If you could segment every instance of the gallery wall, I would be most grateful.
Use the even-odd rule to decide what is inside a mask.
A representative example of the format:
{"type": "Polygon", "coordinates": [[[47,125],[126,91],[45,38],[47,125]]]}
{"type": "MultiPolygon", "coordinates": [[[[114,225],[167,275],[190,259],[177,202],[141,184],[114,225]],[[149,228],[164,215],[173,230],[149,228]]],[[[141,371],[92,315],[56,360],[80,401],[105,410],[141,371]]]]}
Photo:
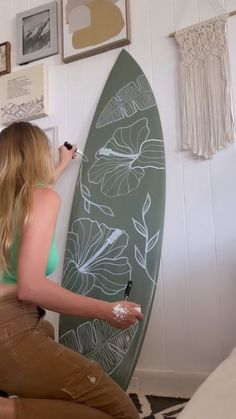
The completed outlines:
{"type": "MultiPolygon", "coordinates": [[[[174,39],[167,36],[170,32],[223,12],[222,5],[229,11],[236,9],[236,0],[130,0],[132,43],[126,48],[142,67],[154,90],[160,113],[165,141],[167,174],[166,189],[166,214],[163,247],[158,286],[148,330],[131,386],[136,391],[138,387],[146,391],[182,395],[189,395],[236,345],[236,306],[235,302],[236,294],[236,150],[233,144],[217,153],[211,160],[199,159],[181,150],[180,109],[178,74],[178,50],[174,39]]],[[[120,50],[116,49],[67,64],[62,63],[61,48],[61,29],[59,24],[59,54],[42,60],[48,67],[49,116],[36,121],[43,128],[57,126],[59,145],[66,140],[75,144],[83,151],[91,121],[103,87],[120,50]]],[[[56,234],[61,256],[61,263],[53,280],[60,282],[67,226],[74,186],[79,165],[79,161],[73,161],[56,187],[62,198],[62,206],[56,234]]],[[[0,0],[0,42],[10,41],[12,45],[12,72],[19,68],[15,63],[15,14],[45,3],[45,0],[0,0]]],[[[233,101],[235,106],[236,94],[236,16],[228,19],[233,101]]],[[[48,312],[49,317],[57,328],[57,315],[48,312]]],[[[61,13],[59,8],[59,23],[61,13]]]]}

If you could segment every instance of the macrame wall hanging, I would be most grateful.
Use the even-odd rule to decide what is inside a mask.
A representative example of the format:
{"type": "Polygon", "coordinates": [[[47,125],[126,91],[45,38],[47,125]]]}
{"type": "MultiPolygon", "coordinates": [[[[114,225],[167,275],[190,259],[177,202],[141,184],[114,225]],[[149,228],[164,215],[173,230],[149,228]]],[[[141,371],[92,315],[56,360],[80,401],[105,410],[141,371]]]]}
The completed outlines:
{"type": "Polygon", "coordinates": [[[180,56],[180,84],[182,120],[182,128],[183,148],[191,150],[196,155],[208,158],[212,157],[215,152],[234,141],[234,124],[232,110],[230,80],[230,69],[227,38],[226,31],[226,25],[228,14],[224,14],[181,30],[169,35],[175,37],[179,46],[180,56]]]}

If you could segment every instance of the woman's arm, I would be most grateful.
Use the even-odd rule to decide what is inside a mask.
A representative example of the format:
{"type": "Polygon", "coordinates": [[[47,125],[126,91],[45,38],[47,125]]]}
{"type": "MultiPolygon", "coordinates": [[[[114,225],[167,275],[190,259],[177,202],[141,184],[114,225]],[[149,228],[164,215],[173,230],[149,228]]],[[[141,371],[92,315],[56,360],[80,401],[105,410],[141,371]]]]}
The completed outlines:
{"type": "Polygon", "coordinates": [[[144,317],[134,308],[138,305],[130,302],[121,302],[127,312],[126,318],[121,320],[114,317],[114,307],[116,303],[111,303],[79,295],[62,288],[45,277],[45,271],[52,238],[53,236],[57,217],[60,206],[60,199],[56,192],[50,189],[38,188],[34,191],[32,220],[24,229],[19,249],[17,272],[17,295],[20,300],[31,302],[50,310],[61,313],[84,317],[96,318],[106,320],[117,327],[123,328],[127,327],[138,319],[140,320],[144,317]]]}

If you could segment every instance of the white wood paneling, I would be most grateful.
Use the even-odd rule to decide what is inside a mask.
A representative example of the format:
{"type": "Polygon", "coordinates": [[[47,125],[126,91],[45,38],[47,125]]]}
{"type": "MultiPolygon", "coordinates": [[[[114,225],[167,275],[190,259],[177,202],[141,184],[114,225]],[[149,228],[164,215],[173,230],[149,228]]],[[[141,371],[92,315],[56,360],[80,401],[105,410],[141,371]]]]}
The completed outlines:
{"type": "MultiPolygon", "coordinates": [[[[181,151],[180,106],[178,72],[178,50],[175,40],[167,37],[170,32],[220,14],[224,7],[229,11],[236,9],[236,0],[130,0],[132,43],[126,47],[143,69],[153,88],[159,107],[165,141],[167,173],[166,188],[166,212],[164,237],[159,282],[148,329],[137,367],[137,376],[151,376],[148,371],[158,371],[157,376],[177,377],[179,371],[181,377],[192,377],[193,382],[199,382],[199,376],[205,377],[229,352],[236,344],[235,320],[236,316],[236,189],[234,185],[236,176],[236,149],[233,145],[221,151],[209,161],[194,158],[187,152],[181,151]]],[[[58,125],[59,145],[68,140],[83,150],[92,119],[102,90],[108,75],[120,51],[117,49],[68,64],[62,63],[61,50],[61,25],[59,25],[59,34],[60,54],[43,60],[48,64],[49,94],[49,117],[35,121],[42,127],[58,125]]],[[[60,282],[63,259],[63,254],[70,208],[79,163],[74,161],[56,187],[63,200],[56,233],[60,243],[61,263],[54,281],[60,282]]],[[[43,4],[46,0],[0,0],[0,42],[11,41],[13,70],[17,69],[15,65],[15,13],[43,4]]],[[[229,19],[229,48],[232,77],[232,93],[234,106],[236,110],[236,16],[229,19]]],[[[55,325],[58,317],[51,315],[55,325]]],[[[59,24],[61,13],[59,1],[59,24]]]]}
{"type": "Polygon", "coordinates": [[[4,1],[6,2],[1,1],[0,6],[1,4],[1,21],[3,18],[4,22],[4,23],[1,22],[0,27],[0,43],[7,41],[13,42],[12,41],[12,28],[10,24],[9,24],[11,21],[11,3],[8,1],[4,1]]]}
{"type": "Polygon", "coordinates": [[[196,18],[198,11],[198,4],[197,0],[172,0],[173,7],[174,11],[174,30],[182,29],[183,28],[196,23],[196,18]]]}
{"type": "Polygon", "coordinates": [[[215,15],[215,16],[218,15],[222,14],[226,12],[226,5],[224,0],[198,0],[199,8],[199,14],[200,20],[202,20],[210,18],[215,15]]]}

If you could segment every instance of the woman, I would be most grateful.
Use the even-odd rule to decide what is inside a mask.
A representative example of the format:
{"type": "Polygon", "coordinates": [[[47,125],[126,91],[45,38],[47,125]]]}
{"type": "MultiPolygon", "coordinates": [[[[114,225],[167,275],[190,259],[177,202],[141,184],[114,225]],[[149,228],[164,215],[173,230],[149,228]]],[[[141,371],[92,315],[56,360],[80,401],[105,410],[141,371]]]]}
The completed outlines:
{"type": "Polygon", "coordinates": [[[138,418],[137,412],[127,395],[103,371],[99,365],[55,342],[53,338],[53,327],[43,319],[46,309],[70,315],[102,319],[107,321],[113,326],[124,329],[144,317],[137,309],[138,305],[130,302],[111,303],[75,294],[50,281],[46,276],[56,268],[56,252],[53,237],[60,204],[60,197],[50,186],[61,174],[75,153],[75,147],[68,151],[64,146],[60,147],[60,162],[57,168],[53,168],[51,152],[47,138],[41,129],[26,122],[16,122],[4,129],[0,134],[0,268],[1,272],[0,295],[0,389],[18,397],[14,398],[0,398],[0,418],[35,419],[62,419],[66,418],[97,419],[131,419],[138,418]]]}

